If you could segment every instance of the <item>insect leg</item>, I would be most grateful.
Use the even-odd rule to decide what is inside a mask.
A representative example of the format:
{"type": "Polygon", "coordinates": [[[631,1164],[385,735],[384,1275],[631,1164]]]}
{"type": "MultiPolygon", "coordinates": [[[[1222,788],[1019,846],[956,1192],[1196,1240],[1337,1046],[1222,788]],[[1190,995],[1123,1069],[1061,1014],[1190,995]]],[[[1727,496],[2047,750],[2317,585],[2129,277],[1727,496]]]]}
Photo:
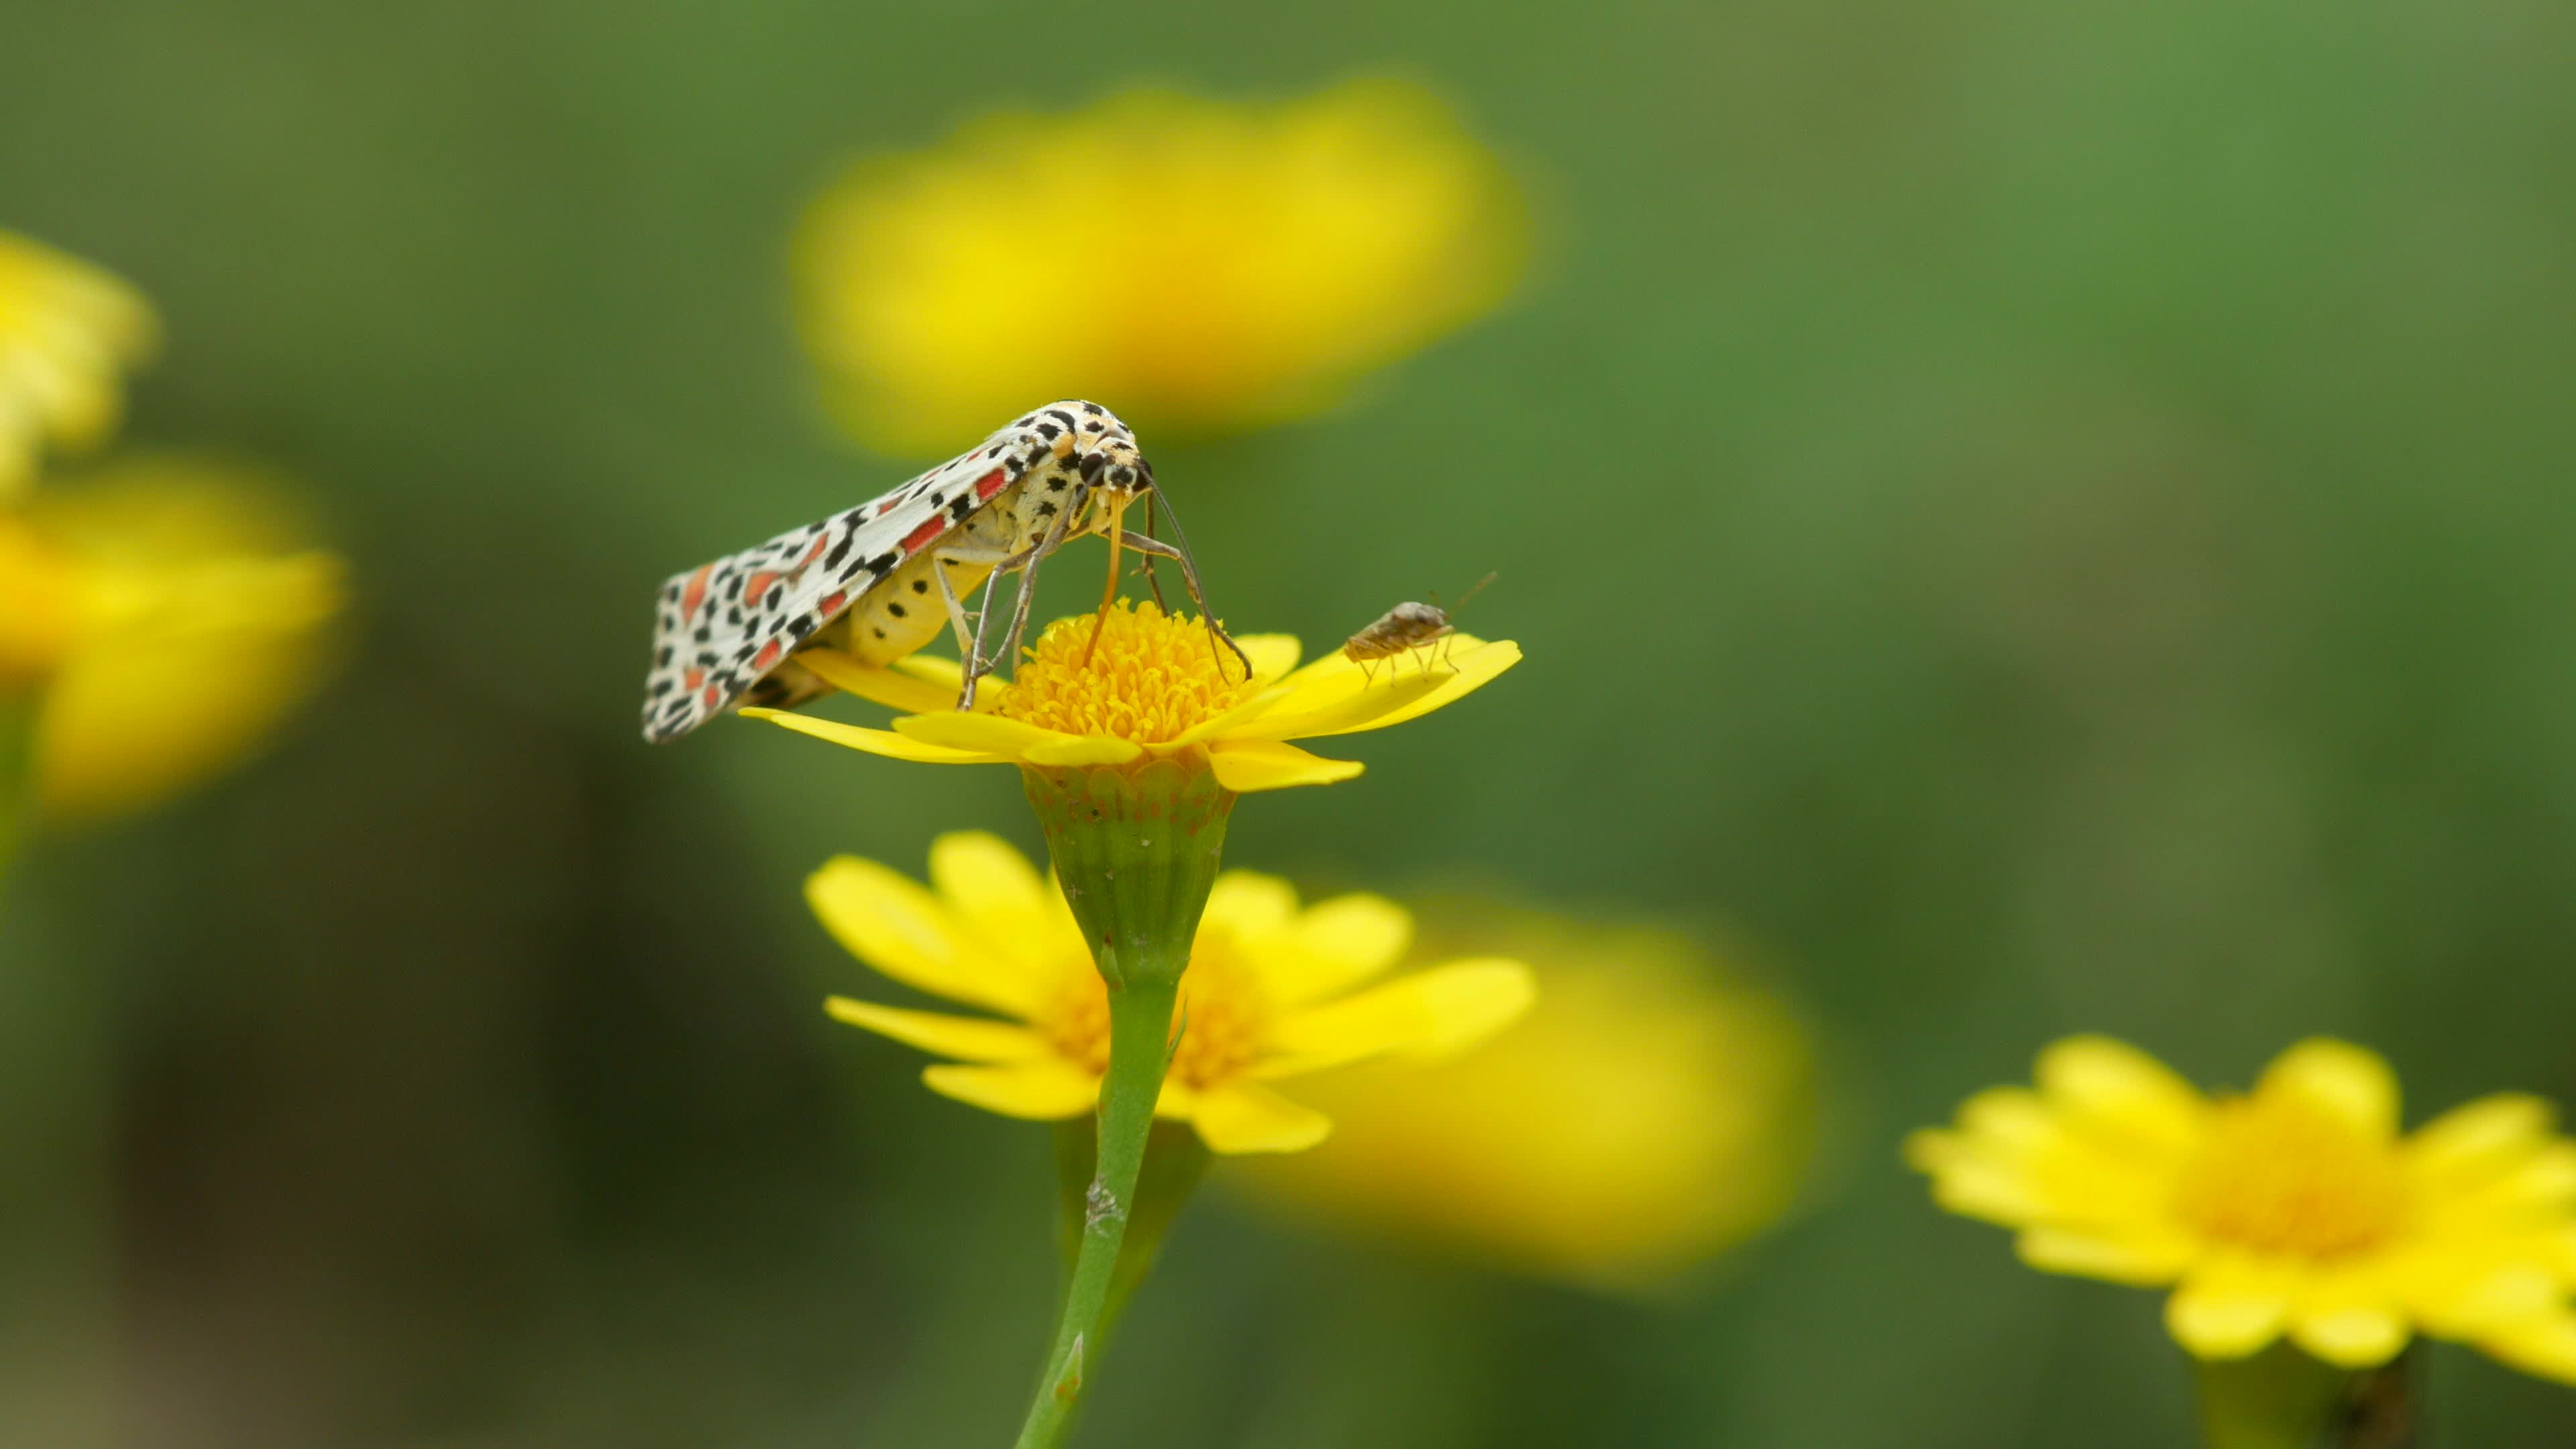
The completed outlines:
{"type": "MultiPolygon", "coordinates": [[[[990,566],[999,563],[1006,555],[997,550],[936,549],[933,554],[932,572],[938,583],[939,591],[962,652],[971,651],[976,634],[969,626],[967,612],[960,601],[948,572],[948,565],[990,566]]],[[[976,612],[977,619],[989,605],[993,575],[988,573],[986,580],[986,601],[976,612]]]]}
{"type": "MultiPolygon", "coordinates": [[[[1028,548],[1020,562],[1019,580],[1011,623],[998,659],[1015,660],[1018,656],[1033,598],[1035,578],[1040,561],[1060,545],[1065,536],[1068,513],[1058,512],[1043,538],[1028,548]]],[[[971,704],[973,679],[971,675],[968,680],[968,697],[971,704]]]]}
{"type": "MultiPolygon", "coordinates": [[[[1182,569],[1189,592],[1209,630],[1212,639],[1222,643],[1244,665],[1247,681],[1254,671],[1251,662],[1239,645],[1216,624],[1185,545],[1177,547],[1129,530],[1120,530],[1124,544],[1146,555],[1172,558],[1182,569]]],[[[1177,535],[1179,525],[1175,514],[1174,521],[1177,535]]]]}
{"type": "MultiPolygon", "coordinates": [[[[1159,575],[1155,567],[1155,554],[1147,552],[1141,555],[1141,565],[1158,608],[1167,614],[1169,610],[1160,584],[1159,575]]],[[[1158,491],[1148,491],[1145,497],[1145,526],[1143,532],[1149,539],[1155,537],[1156,518],[1155,509],[1160,495],[1158,491]]]]}

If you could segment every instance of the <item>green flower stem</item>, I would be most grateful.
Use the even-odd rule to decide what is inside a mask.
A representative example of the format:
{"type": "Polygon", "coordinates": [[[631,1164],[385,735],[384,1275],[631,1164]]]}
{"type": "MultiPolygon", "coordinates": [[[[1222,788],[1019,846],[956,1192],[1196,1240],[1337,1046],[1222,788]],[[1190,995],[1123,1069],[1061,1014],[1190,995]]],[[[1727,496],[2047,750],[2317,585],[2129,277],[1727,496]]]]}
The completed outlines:
{"type": "Polygon", "coordinates": [[[1080,1247],[1046,1370],[1017,1442],[1022,1449],[1061,1444],[1085,1384],[1091,1356],[1097,1351],[1153,1123],[1153,1110],[1162,1087],[1178,972],[1171,981],[1141,981],[1110,993],[1111,1055],[1101,1089],[1097,1166],[1086,1195],[1080,1247]]]}
{"type": "MultiPolygon", "coordinates": [[[[1211,1154],[1189,1124],[1157,1119],[1152,1129],[1100,1330],[1103,1337],[1113,1333],[1129,1298],[1156,1263],[1164,1237],[1211,1164],[1211,1154]]],[[[1086,1200],[1096,1158],[1096,1122],[1089,1117],[1059,1124],[1056,1135],[1060,1194],[1059,1244],[1068,1274],[1077,1261],[1086,1225],[1086,1200]]],[[[1091,1347],[1096,1354],[1101,1339],[1094,1338],[1091,1347]]]]}
{"type": "MultiPolygon", "coordinates": [[[[1107,993],[1111,1049],[1100,1091],[1093,1168],[1080,1194],[1079,1229],[1061,1320],[1018,1442],[1022,1449],[1061,1445],[1102,1350],[1105,1332],[1151,1262],[1164,1229],[1198,1173],[1177,1148],[1156,1175],[1150,1202],[1138,1196],[1173,1037],[1180,984],[1215,876],[1234,795],[1218,785],[1202,760],[1163,759],[1128,768],[1025,768],[1023,786],[1045,832],[1060,888],[1092,948],[1107,993]],[[1136,1251],[1121,1256],[1136,1228],[1136,1251]]],[[[1079,1148],[1059,1139],[1059,1164],[1079,1148]]]]}
{"type": "Polygon", "coordinates": [[[2210,1449],[2321,1449],[2341,1442],[2339,1431],[2357,1375],[2321,1362],[2283,1342],[2244,1360],[2196,1361],[2203,1433],[2210,1449]]]}

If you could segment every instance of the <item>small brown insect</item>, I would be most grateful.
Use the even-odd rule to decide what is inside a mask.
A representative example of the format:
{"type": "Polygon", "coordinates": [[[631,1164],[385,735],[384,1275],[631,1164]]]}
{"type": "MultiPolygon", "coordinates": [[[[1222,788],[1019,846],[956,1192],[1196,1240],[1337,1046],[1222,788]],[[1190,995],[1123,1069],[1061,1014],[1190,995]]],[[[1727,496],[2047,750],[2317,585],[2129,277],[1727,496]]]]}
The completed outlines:
{"type": "MultiPolygon", "coordinates": [[[[1436,603],[1402,602],[1347,639],[1342,652],[1373,678],[1373,664],[1443,640],[1456,632],[1450,618],[1497,576],[1491,572],[1468,591],[1453,608],[1445,610],[1436,603]]],[[[1425,672],[1431,667],[1432,657],[1427,653],[1422,661],[1425,672]]]]}

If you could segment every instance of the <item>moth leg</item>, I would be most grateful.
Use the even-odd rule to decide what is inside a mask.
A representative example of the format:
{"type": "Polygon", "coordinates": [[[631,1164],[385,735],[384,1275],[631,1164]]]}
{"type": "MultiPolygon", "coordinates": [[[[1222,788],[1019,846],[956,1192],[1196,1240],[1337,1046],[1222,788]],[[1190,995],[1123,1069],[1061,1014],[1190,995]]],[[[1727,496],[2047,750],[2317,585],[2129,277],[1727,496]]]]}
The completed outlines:
{"type": "MultiPolygon", "coordinates": [[[[997,660],[1017,660],[1033,600],[1036,574],[1043,559],[1061,545],[1066,536],[1067,514],[1059,513],[1043,537],[1024,551],[1019,561],[1020,570],[1011,622],[997,660]]],[[[974,677],[970,675],[966,683],[970,704],[974,677]]]]}
{"type": "Polygon", "coordinates": [[[1254,671],[1248,656],[1233,639],[1216,624],[1190,557],[1185,550],[1131,530],[1122,529],[1119,534],[1124,545],[1150,557],[1163,557],[1175,560],[1183,571],[1188,591],[1200,611],[1212,639],[1222,643],[1242,663],[1249,681],[1254,671]]]}
{"type": "MultiPolygon", "coordinates": [[[[947,570],[947,565],[998,566],[1009,556],[1006,551],[990,548],[951,548],[934,548],[932,572],[937,579],[940,593],[962,651],[970,651],[976,636],[969,626],[967,613],[955,591],[947,570]]],[[[989,607],[992,577],[988,574],[986,603],[989,607]]],[[[976,613],[980,621],[982,609],[976,613]]]]}
{"type": "Polygon", "coordinates": [[[979,612],[958,705],[960,712],[972,711],[978,680],[1001,660],[1016,657],[1033,597],[1032,588],[1037,562],[1061,543],[1065,535],[1065,515],[1059,513],[1045,535],[1024,549],[1004,554],[995,561],[988,582],[987,606],[979,612]],[[992,615],[989,592],[1003,573],[1019,571],[1012,623],[999,654],[988,659],[983,650],[984,631],[992,615]]]}

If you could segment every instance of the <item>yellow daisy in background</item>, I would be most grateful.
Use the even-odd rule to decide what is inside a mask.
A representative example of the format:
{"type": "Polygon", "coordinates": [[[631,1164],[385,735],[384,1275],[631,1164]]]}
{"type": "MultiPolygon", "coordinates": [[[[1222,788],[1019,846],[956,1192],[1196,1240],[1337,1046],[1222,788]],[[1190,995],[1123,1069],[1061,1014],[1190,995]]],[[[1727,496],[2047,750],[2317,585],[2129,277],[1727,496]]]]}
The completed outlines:
{"type": "Polygon", "coordinates": [[[113,431],[121,413],[123,372],[150,351],[158,329],[150,307],[139,293],[108,272],[13,233],[0,230],[0,503],[5,503],[32,483],[45,444],[79,448],[101,442],[113,431]]]}
{"type": "Polygon", "coordinates": [[[1479,903],[1482,924],[1464,939],[1530,961],[1544,1005],[1471,1055],[1402,1073],[1373,1063],[1317,1079],[1300,1094],[1337,1124],[1333,1138],[1309,1154],[1243,1164],[1238,1184],[1256,1198],[1301,1218],[1452,1251],[1508,1268],[1613,1292],[1645,1293],[1777,1220],[1797,1194],[1813,1145],[1813,1070],[1806,1033],[1793,1013],[1769,993],[1726,977],[1698,943],[1666,930],[1598,927],[1479,903]]]}
{"type": "Polygon", "coordinates": [[[2527,1371],[2576,1383],[2576,1320],[2567,1299],[2576,1264],[2576,1143],[2556,1134],[2549,1105],[2518,1093],[2480,1098],[2401,1136],[2398,1083],[2381,1057],[2348,1043],[2312,1038],[2277,1057],[2249,1094],[2205,1096],[2152,1058],[2115,1040],[2085,1035],[2051,1045],[2038,1059],[2037,1091],[1995,1087],[1968,1100],[1952,1129],[1916,1132],[1905,1148],[1944,1208],[2019,1229],[2018,1253],[2032,1267],[2138,1285],[2177,1284],[2165,1314],[2175,1340],[2201,1359],[2240,1360],[2283,1338],[2338,1369],[2385,1364],[2418,1332],[2470,1343],[2527,1371]]]}
{"type": "Polygon", "coordinates": [[[1336,402],[1359,374],[1409,353],[1499,303],[1526,273],[1531,249],[1530,209],[1519,185],[1440,98],[1414,84],[1383,78],[1351,81],[1302,100],[1250,106],[1149,89],[1126,92],[1073,115],[990,114],[930,151],[870,156],[814,201],[796,235],[795,266],[803,333],[841,418],[863,442],[896,453],[945,452],[1033,396],[1115,396],[1129,417],[1160,434],[1237,430],[1310,414],[1336,402]]]}
{"type": "MultiPolygon", "coordinates": [[[[1156,1116],[1191,1123],[1210,1150],[1227,1154],[1299,1151],[1325,1139],[1332,1122],[1272,1090],[1271,1082],[1382,1055],[1438,1060],[1472,1046],[1520,1017],[1533,998],[1529,968],[1501,957],[1460,960],[1371,986],[1403,957],[1412,934],[1409,915],[1380,897],[1355,893],[1301,908],[1291,886],[1268,876],[1235,870],[1217,878],[1191,949],[1156,1116]]],[[[1057,888],[1006,843],[981,833],[952,833],[933,843],[930,889],[875,862],[839,856],[808,879],[807,899],[827,928],[853,953],[898,982],[999,1015],[968,1017],[902,1009],[836,996],[827,1007],[836,1018],[953,1060],[925,1070],[924,1083],[945,1095],[1004,1115],[1039,1120],[1075,1118],[1094,1109],[1109,1054],[1108,993],[1085,939],[1057,888]]]]}
{"type": "Polygon", "coordinates": [[[1379,729],[1420,717],[1470,694],[1520,661],[1517,644],[1454,635],[1437,666],[1379,666],[1373,676],[1336,651],[1299,669],[1300,644],[1288,635],[1255,635],[1238,640],[1253,664],[1250,679],[1231,653],[1218,649],[1201,622],[1123,599],[1104,616],[1080,615],[1049,624],[1008,682],[981,692],[973,713],[955,711],[961,671],[957,662],[914,655],[880,669],[827,649],[801,651],[795,659],[836,688],[911,713],[894,721],[892,731],[862,728],[775,710],[745,709],[741,713],[851,748],[899,759],[946,764],[1013,764],[1044,769],[1122,767],[1166,760],[1205,765],[1224,789],[1238,793],[1346,780],[1363,772],[1360,763],[1317,757],[1287,741],[1379,729]],[[1102,632],[1089,663],[1095,619],[1102,632]]]}
{"type": "Polygon", "coordinates": [[[15,514],[0,514],[0,693],[34,690],[33,788],[39,815],[60,820],[129,813],[217,772],[242,756],[319,683],[332,656],[328,627],[345,603],[345,566],[339,556],[309,546],[309,533],[265,478],[218,464],[140,457],[36,494],[15,514]]]}

